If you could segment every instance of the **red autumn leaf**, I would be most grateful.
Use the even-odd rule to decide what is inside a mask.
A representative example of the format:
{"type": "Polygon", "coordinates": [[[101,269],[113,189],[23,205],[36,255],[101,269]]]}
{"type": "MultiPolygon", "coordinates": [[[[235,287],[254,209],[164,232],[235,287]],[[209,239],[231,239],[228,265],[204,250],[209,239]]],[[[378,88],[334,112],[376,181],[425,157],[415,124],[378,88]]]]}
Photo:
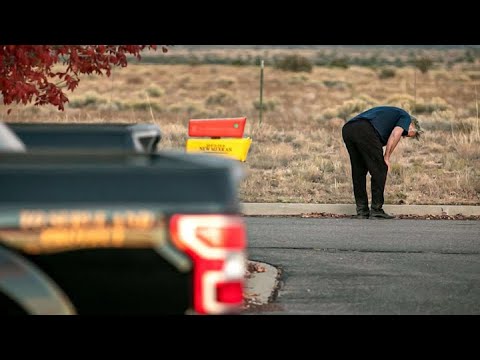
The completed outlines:
{"type": "MultiPolygon", "coordinates": [[[[157,50],[157,45],[9,45],[0,45],[0,91],[2,95],[4,104],[19,103],[27,104],[33,101],[35,105],[43,105],[48,104],[56,106],[59,110],[63,110],[68,98],[60,86],[66,85],[67,91],[74,91],[80,83],[80,74],[97,74],[110,76],[112,67],[127,67],[127,54],[140,59],[140,53],[145,49],[157,50]],[[64,65],[62,70],[54,72],[52,68],[58,65],[64,65]]],[[[171,45],[163,45],[161,50],[165,52],[166,47],[171,45]]],[[[10,108],[7,113],[11,112],[10,108]]]]}

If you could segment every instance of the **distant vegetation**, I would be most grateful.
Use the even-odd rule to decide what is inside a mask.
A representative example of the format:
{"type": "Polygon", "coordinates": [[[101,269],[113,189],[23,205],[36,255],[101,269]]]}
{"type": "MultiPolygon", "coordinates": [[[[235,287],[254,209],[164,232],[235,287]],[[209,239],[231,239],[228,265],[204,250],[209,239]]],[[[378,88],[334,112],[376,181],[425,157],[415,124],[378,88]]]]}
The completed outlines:
{"type": "Polygon", "coordinates": [[[480,49],[476,47],[464,49],[428,51],[422,49],[394,50],[359,51],[356,55],[350,52],[338,50],[334,48],[316,51],[299,49],[295,51],[285,52],[270,50],[265,50],[261,56],[260,52],[246,49],[237,51],[232,57],[231,52],[218,50],[204,51],[178,51],[173,50],[167,55],[161,54],[143,55],[141,62],[145,64],[164,64],[187,65],[213,64],[220,65],[248,66],[259,65],[261,60],[264,60],[266,66],[272,66],[286,71],[299,72],[310,72],[314,66],[325,67],[335,67],[347,69],[352,66],[374,68],[391,67],[400,68],[408,66],[415,66],[423,73],[441,65],[452,66],[459,63],[473,63],[480,58],[480,49]]]}

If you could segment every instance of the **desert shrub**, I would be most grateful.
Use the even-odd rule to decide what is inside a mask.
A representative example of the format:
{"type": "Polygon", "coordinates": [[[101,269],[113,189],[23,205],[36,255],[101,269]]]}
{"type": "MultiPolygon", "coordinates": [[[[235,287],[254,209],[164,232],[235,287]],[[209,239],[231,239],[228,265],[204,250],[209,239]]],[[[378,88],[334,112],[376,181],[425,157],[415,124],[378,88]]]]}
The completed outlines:
{"type": "Polygon", "coordinates": [[[156,86],[153,85],[146,89],[147,94],[151,97],[160,97],[164,95],[165,94],[165,90],[163,88],[156,86]]]}
{"type": "Polygon", "coordinates": [[[480,72],[476,71],[478,72],[472,72],[468,73],[468,78],[469,76],[470,80],[480,80],[480,72]]]}
{"type": "Polygon", "coordinates": [[[227,91],[223,90],[218,90],[209,95],[205,102],[206,105],[209,106],[217,105],[224,106],[231,106],[237,104],[237,101],[233,95],[233,94],[227,91]]]}
{"type": "Polygon", "coordinates": [[[345,90],[351,87],[351,84],[343,81],[331,80],[326,80],[322,83],[327,87],[333,89],[341,90],[345,90]]]}
{"type": "Polygon", "coordinates": [[[143,77],[137,76],[129,76],[127,79],[127,83],[133,85],[138,84],[142,84],[144,82],[142,78],[143,77]]]}
{"type": "Polygon", "coordinates": [[[422,99],[417,99],[415,106],[415,112],[419,114],[431,113],[434,111],[444,111],[450,108],[447,102],[443,99],[439,97],[435,97],[430,100],[431,101],[426,101],[422,99]]]}
{"type": "Polygon", "coordinates": [[[424,57],[416,59],[415,58],[414,63],[415,67],[419,69],[422,73],[427,73],[433,66],[433,62],[430,58],[424,57]]]}
{"type": "Polygon", "coordinates": [[[335,118],[339,118],[344,120],[348,120],[355,115],[366,110],[367,109],[372,106],[372,103],[364,99],[352,99],[346,101],[342,104],[333,108],[328,108],[323,111],[319,120],[329,120],[335,118]]]}
{"type": "Polygon", "coordinates": [[[117,111],[121,111],[126,110],[132,108],[132,104],[127,102],[119,101],[110,101],[108,102],[99,104],[96,108],[100,111],[110,111],[108,112],[117,111]]]}
{"type": "Polygon", "coordinates": [[[352,116],[364,111],[368,108],[369,108],[371,104],[364,100],[358,99],[351,99],[353,100],[348,100],[343,103],[338,109],[337,117],[347,120],[352,117],[352,116]]]}
{"type": "Polygon", "coordinates": [[[337,107],[325,108],[327,109],[323,110],[320,116],[317,120],[317,122],[320,121],[333,119],[333,118],[337,117],[338,111],[337,112],[337,107]]]}
{"type": "Polygon", "coordinates": [[[216,80],[216,85],[220,87],[229,87],[235,84],[236,83],[236,79],[231,77],[220,77],[220,78],[216,80]]]}
{"type": "Polygon", "coordinates": [[[98,93],[91,91],[93,92],[87,92],[83,97],[75,98],[69,101],[69,107],[74,108],[94,107],[95,108],[99,106],[97,105],[103,104],[107,101],[101,97],[98,93]]]}
{"type": "Polygon", "coordinates": [[[382,79],[394,78],[396,74],[395,70],[391,68],[382,68],[379,73],[378,76],[381,80],[382,79]]]}
{"type": "Polygon", "coordinates": [[[311,61],[307,58],[303,56],[299,55],[289,55],[275,61],[274,66],[276,68],[284,71],[299,72],[311,72],[313,69],[313,65],[311,61]]]}
{"type": "Polygon", "coordinates": [[[402,108],[407,111],[411,111],[415,102],[415,97],[408,94],[401,93],[397,93],[399,94],[394,94],[386,99],[385,103],[392,106],[396,106],[402,108]]]}
{"type": "MultiPolygon", "coordinates": [[[[278,101],[275,99],[270,99],[268,100],[264,100],[262,104],[262,110],[265,111],[274,111],[277,105],[278,105],[278,101]]],[[[256,110],[260,110],[260,102],[261,101],[257,100],[253,102],[253,106],[256,110]]]]}
{"type": "Polygon", "coordinates": [[[154,111],[161,111],[161,107],[158,104],[146,101],[141,101],[139,102],[135,102],[131,104],[130,105],[132,109],[140,111],[148,111],[151,109],[154,111]]]}
{"type": "Polygon", "coordinates": [[[292,77],[288,78],[287,83],[290,85],[300,84],[304,84],[308,82],[309,80],[308,76],[304,75],[293,75],[292,77]]]}
{"type": "Polygon", "coordinates": [[[331,61],[329,65],[331,67],[336,67],[344,69],[346,69],[349,67],[349,63],[348,58],[344,57],[345,58],[336,58],[331,61]]]}

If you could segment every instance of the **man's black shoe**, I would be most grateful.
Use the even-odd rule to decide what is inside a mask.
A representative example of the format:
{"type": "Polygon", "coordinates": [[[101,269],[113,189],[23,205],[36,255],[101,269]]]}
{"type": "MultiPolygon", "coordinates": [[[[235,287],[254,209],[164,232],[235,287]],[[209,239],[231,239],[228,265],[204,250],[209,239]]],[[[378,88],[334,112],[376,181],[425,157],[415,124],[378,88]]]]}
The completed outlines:
{"type": "Polygon", "coordinates": [[[368,209],[365,210],[363,209],[359,211],[357,209],[357,215],[354,215],[353,218],[356,219],[368,219],[368,218],[370,215],[370,210],[368,209]]]}
{"type": "Polygon", "coordinates": [[[383,209],[377,210],[373,210],[373,208],[370,212],[370,218],[373,219],[392,219],[395,217],[386,213],[385,213],[383,209]]]}

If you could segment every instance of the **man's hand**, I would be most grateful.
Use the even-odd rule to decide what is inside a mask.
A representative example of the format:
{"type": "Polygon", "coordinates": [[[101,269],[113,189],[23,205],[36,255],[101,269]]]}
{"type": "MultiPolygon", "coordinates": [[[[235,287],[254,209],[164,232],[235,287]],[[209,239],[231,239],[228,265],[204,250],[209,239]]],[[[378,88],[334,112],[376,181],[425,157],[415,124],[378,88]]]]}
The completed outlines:
{"type": "Polygon", "coordinates": [[[384,158],[384,161],[388,168],[387,172],[390,172],[391,167],[390,162],[390,160],[386,158],[384,158]]]}
{"type": "Polygon", "coordinates": [[[389,172],[391,167],[390,164],[390,156],[400,140],[403,132],[403,128],[396,126],[391,133],[386,145],[386,149],[384,155],[384,161],[388,168],[388,172],[389,172]]]}

